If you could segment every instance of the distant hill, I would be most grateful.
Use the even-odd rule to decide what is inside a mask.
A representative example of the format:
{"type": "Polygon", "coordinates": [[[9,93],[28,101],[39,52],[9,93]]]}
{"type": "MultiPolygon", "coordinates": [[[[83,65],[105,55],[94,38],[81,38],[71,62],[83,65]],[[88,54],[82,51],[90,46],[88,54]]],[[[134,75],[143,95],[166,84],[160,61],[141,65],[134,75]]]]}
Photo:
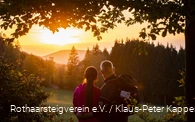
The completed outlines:
{"type": "MultiPolygon", "coordinates": [[[[48,58],[53,57],[55,62],[61,64],[67,64],[68,58],[69,58],[70,50],[61,50],[47,55],[42,57],[44,58],[42,59],[50,59],[48,58]]],[[[79,58],[80,61],[84,59],[85,53],[87,51],[83,50],[77,50],[77,51],[79,58]]]]}

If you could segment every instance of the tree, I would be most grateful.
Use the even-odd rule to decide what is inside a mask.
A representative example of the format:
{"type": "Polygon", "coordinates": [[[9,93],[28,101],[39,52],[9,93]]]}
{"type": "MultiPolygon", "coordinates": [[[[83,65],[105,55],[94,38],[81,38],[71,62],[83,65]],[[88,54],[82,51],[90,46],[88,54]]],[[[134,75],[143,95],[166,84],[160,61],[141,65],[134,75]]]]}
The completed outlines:
{"type": "Polygon", "coordinates": [[[43,69],[45,73],[41,75],[44,75],[45,80],[44,81],[42,85],[44,84],[44,86],[49,86],[54,84],[54,77],[55,67],[55,63],[53,59],[53,57],[48,58],[50,59],[44,60],[44,69],[43,69]]]}
{"type": "Polygon", "coordinates": [[[17,67],[20,65],[18,61],[14,61],[9,57],[7,57],[7,53],[9,54],[6,49],[8,47],[11,52],[17,49],[13,48],[9,48],[13,46],[12,44],[8,45],[6,39],[0,37],[0,41],[1,45],[0,46],[5,47],[0,51],[2,51],[0,57],[0,114],[1,112],[0,120],[6,122],[26,122],[26,121],[30,122],[37,121],[42,122],[52,120],[52,119],[55,115],[55,114],[47,112],[46,113],[42,112],[28,112],[25,110],[27,112],[16,112],[10,111],[10,107],[11,105],[15,105],[17,107],[21,107],[21,108],[26,105],[25,104],[29,107],[41,106],[45,106],[44,102],[45,102],[50,95],[46,92],[43,89],[39,84],[43,81],[41,77],[37,77],[31,74],[32,75],[28,75],[23,71],[19,71],[17,67]]]}
{"type": "Polygon", "coordinates": [[[60,65],[62,64],[56,66],[56,70],[54,75],[55,83],[53,84],[58,85],[59,88],[64,88],[65,74],[65,65],[60,65]]]}
{"type": "Polygon", "coordinates": [[[76,76],[75,69],[79,62],[78,54],[77,51],[74,46],[73,46],[69,55],[69,57],[67,65],[67,75],[66,73],[67,77],[67,78],[69,86],[67,87],[72,88],[74,87],[74,83],[72,82],[75,82],[76,79],[75,78],[76,76]]]}
{"type": "MultiPolygon", "coordinates": [[[[42,1],[36,0],[32,1],[26,0],[1,0],[0,7],[0,18],[3,23],[1,25],[4,29],[11,28],[16,24],[16,29],[12,36],[16,37],[26,34],[32,26],[34,24],[39,24],[40,26],[44,26],[48,28],[54,32],[58,30],[59,27],[66,28],[71,26],[79,28],[85,28],[86,31],[91,29],[91,30],[98,39],[101,39],[100,33],[106,32],[108,29],[112,29],[119,23],[124,22],[128,26],[136,23],[140,23],[147,22],[149,25],[140,32],[140,37],[146,38],[146,37],[150,38],[155,41],[156,35],[160,35],[164,37],[169,33],[174,35],[178,33],[185,33],[186,67],[185,85],[186,93],[186,101],[188,107],[195,107],[195,94],[194,96],[195,89],[193,88],[195,85],[195,78],[193,75],[193,71],[195,68],[195,59],[193,59],[193,47],[195,44],[195,38],[194,34],[195,26],[195,0],[151,0],[153,1],[145,0],[102,0],[71,0],[67,1],[61,0],[40,0],[42,1]],[[124,11],[128,12],[131,16],[127,19],[124,15],[124,11]]],[[[192,122],[195,114],[195,112],[188,112],[187,121],[192,122]]]]}
{"type": "Polygon", "coordinates": [[[180,76],[178,75],[178,71],[184,68],[184,60],[180,60],[185,57],[182,55],[182,51],[180,50],[181,53],[177,53],[176,49],[171,46],[167,46],[165,49],[165,46],[159,44],[156,46],[153,44],[137,40],[126,40],[125,44],[121,41],[116,41],[115,44],[112,49],[110,55],[110,60],[113,62],[116,69],[116,73],[130,74],[132,76],[138,81],[138,85],[140,94],[140,101],[144,103],[151,103],[157,105],[163,105],[172,104],[173,98],[176,96],[183,95],[183,90],[179,89],[178,88],[177,79],[180,79],[180,76]],[[134,49],[138,49],[141,44],[142,46],[144,42],[145,43],[144,45],[147,51],[147,55],[143,54],[139,54],[140,51],[134,49]]]}
{"type": "Polygon", "coordinates": [[[35,74],[36,76],[40,76],[41,75],[39,70],[43,69],[39,67],[41,66],[37,63],[39,59],[34,55],[30,54],[31,55],[27,55],[23,61],[22,69],[27,71],[29,75],[30,74],[35,74]]]}
{"type": "Polygon", "coordinates": [[[107,48],[104,48],[103,53],[106,59],[109,59],[109,51],[108,53],[107,48]]]}

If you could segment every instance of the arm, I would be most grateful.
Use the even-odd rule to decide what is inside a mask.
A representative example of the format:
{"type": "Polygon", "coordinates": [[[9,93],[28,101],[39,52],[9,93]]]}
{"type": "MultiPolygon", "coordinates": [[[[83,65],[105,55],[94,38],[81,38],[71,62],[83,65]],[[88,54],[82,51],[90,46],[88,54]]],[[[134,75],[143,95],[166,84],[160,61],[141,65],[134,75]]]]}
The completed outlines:
{"type": "Polygon", "coordinates": [[[76,115],[79,120],[86,119],[92,117],[93,117],[93,113],[91,112],[83,114],[79,112],[77,112],[76,115]]]}
{"type": "MultiPolygon", "coordinates": [[[[105,114],[109,114],[105,111],[108,111],[110,107],[108,106],[109,107],[105,107],[105,104],[111,101],[108,101],[102,97],[101,96],[100,94],[100,98],[98,97],[99,98],[98,101],[99,101],[98,104],[96,103],[97,105],[96,106],[97,110],[95,111],[94,111],[87,113],[82,113],[78,112],[75,114],[79,120],[84,119],[91,118],[89,117],[94,117],[94,116],[98,118],[101,118],[105,116],[105,114]]],[[[110,88],[108,89],[107,87],[103,87],[102,90],[104,94],[105,92],[108,93],[109,91],[109,94],[112,94],[112,90],[110,93],[110,88]]]]}
{"type": "MultiPolygon", "coordinates": [[[[96,116],[95,112],[92,111],[88,113],[83,113],[77,112],[76,115],[78,119],[86,119],[94,116],[95,114],[96,116]]],[[[100,89],[95,87],[94,88],[95,89],[94,96],[95,94],[94,98],[95,96],[94,103],[95,107],[96,105],[97,111],[99,107],[98,108],[99,104],[98,106],[100,94],[100,89]]],[[[97,112],[96,111],[96,113],[97,113],[97,112]]]]}
{"type": "MultiPolygon", "coordinates": [[[[77,89],[75,89],[73,97],[73,105],[74,109],[76,107],[78,107],[77,102],[77,96],[78,98],[77,93],[77,89]]],[[[74,111],[75,116],[77,112],[78,111],[74,111]]]]}

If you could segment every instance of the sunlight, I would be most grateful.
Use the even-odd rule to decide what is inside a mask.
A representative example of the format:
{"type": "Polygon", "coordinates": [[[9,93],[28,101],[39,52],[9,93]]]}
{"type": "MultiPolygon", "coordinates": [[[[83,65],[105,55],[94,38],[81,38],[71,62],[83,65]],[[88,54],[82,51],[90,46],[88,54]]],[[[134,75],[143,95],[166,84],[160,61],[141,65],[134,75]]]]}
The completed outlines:
{"type": "Polygon", "coordinates": [[[46,29],[41,30],[41,42],[47,44],[63,45],[74,43],[76,43],[80,41],[80,36],[82,35],[82,31],[77,29],[69,28],[65,29],[67,30],[61,28],[60,27],[59,32],[55,32],[54,35],[50,30],[46,29]]]}

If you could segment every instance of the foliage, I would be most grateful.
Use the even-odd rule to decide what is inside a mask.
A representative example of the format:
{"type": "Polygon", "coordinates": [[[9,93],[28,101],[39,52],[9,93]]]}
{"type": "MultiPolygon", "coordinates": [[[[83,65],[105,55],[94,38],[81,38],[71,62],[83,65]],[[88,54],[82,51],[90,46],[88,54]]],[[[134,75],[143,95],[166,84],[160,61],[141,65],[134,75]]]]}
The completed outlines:
{"type": "MultiPolygon", "coordinates": [[[[49,96],[42,88],[40,84],[43,80],[43,79],[39,77],[35,77],[33,74],[29,75],[28,75],[24,72],[19,71],[17,67],[19,66],[19,61],[17,60],[14,62],[10,61],[10,59],[6,57],[6,53],[4,49],[0,56],[0,111],[1,115],[0,117],[1,121],[10,122],[27,122],[25,121],[31,122],[36,121],[43,122],[47,120],[52,120],[52,119],[54,115],[53,113],[48,113],[36,112],[32,113],[24,112],[10,112],[10,109],[11,105],[16,105],[14,106],[20,107],[25,106],[26,103],[28,107],[34,107],[45,106],[44,102],[46,101],[49,96]]],[[[3,38],[1,38],[1,42],[3,42],[1,46],[3,45],[5,49],[7,45],[3,43],[6,42],[3,38]]]]}
{"type": "Polygon", "coordinates": [[[35,74],[37,76],[42,76],[44,72],[43,71],[43,63],[44,63],[42,58],[41,60],[41,57],[36,56],[32,54],[28,54],[30,55],[26,55],[26,56],[22,62],[22,69],[25,70],[27,70],[25,71],[29,73],[27,74],[35,74]]]}
{"type": "Polygon", "coordinates": [[[49,86],[51,84],[55,84],[54,77],[54,73],[56,70],[55,63],[53,59],[54,58],[48,58],[50,59],[44,60],[44,70],[45,74],[44,75],[42,74],[44,76],[45,80],[44,80],[42,85],[47,86],[49,86]]]}
{"type": "Polygon", "coordinates": [[[150,116],[148,111],[143,111],[145,112],[140,111],[142,112],[138,112],[137,114],[140,118],[146,122],[164,122],[162,120],[158,119],[155,118],[150,116]]]}
{"type": "Polygon", "coordinates": [[[67,65],[68,71],[68,75],[72,75],[72,72],[77,64],[78,64],[79,60],[77,51],[74,46],[73,46],[69,55],[69,57],[67,65]]]}
{"type": "MultiPolygon", "coordinates": [[[[96,46],[95,44],[91,50],[88,48],[85,55],[85,58],[81,61],[80,66],[82,70],[82,73],[84,73],[84,70],[89,66],[94,66],[98,69],[96,70],[99,70],[100,63],[104,60],[110,59],[108,58],[110,57],[109,53],[106,48],[102,51],[99,46],[97,43],[96,46]]],[[[101,75],[101,73],[98,73],[98,81],[96,85],[99,87],[101,87],[103,84],[103,80],[104,80],[101,75]]]]}
{"type": "MultiPolygon", "coordinates": [[[[44,26],[48,28],[54,32],[59,30],[57,28],[65,28],[73,26],[79,28],[84,28],[87,32],[87,30],[91,30],[95,36],[99,39],[101,39],[100,33],[107,32],[108,29],[112,29],[117,26],[118,23],[125,23],[127,26],[138,23],[143,24],[141,23],[147,22],[148,26],[142,29],[139,36],[145,39],[147,38],[155,40],[158,34],[164,37],[169,33],[174,35],[185,32],[186,58],[186,74],[185,78],[186,82],[186,99],[187,105],[195,107],[194,90],[195,92],[194,85],[195,85],[194,80],[193,71],[195,67],[193,56],[193,52],[195,43],[193,40],[195,39],[194,35],[195,23],[195,0],[151,0],[153,1],[145,0],[119,0],[121,1],[114,0],[70,0],[66,1],[62,0],[35,0],[31,1],[27,0],[0,0],[0,19],[2,22],[1,27],[5,30],[12,27],[16,26],[15,32],[13,33],[13,37],[16,38],[27,33],[31,29],[34,24],[38,24],[40,26],[44,26]],[[125,16],[125,12],[126,13],[131,16],[125,16]]],[[[189,113],[188,120],[189,122],[193,122],[194,117],[194,113],[189,113]]]]}
{"type": "Polygon", "coordinates": [[[144,38],[149,37],[155,40],[157,35],[161,34],[164,38],[169,32],[171,34],[182,33],[184,32],[185,22],[185,17],[188,13],[185,9],[183,1],[178,0],[168,1],[170,0],[150,1],[143,1],[123,0],[119,2],[118,1],[110,0],[104,1],[106,0],[84,0],[86,1],[72,0],[67,1],[59,0],[54,0],[46,1],[48,0],[41,1],[37,0],[31,1],[26,0],[20,1],[9,0],[9,1],[6,0],[1,2],[0,13],[1,18],[0,18],[3,22],[0,26],[5,29],[12,28],[15,24],[17,28],[13,34],[15,38],[16,37],[26,34],[29,30],[35,24],[46,27],[53,31],[53,32],[58,31],[59,27],[66,28],[71,26],[79,28],[84,28],[86,31],[91,30],[98,39],[101,39],[100,33],[107,32],[108,29],[112,29],[118,25],[116,24],[124,22],[128,26],[137,23],[143,24],[141,23],[147,22],[149,25],[140,32],[140,36],[144,38]],[[132,16],[125,16],[126,13],[132,16]],[[151,32],[146,32],[147,28],[151,32]]]}
{"type": "Polygon", "coordinates": [[[138,81],[138,85],[140,92],[140,98],[141,102],[145,102],[150,103],[161,105],[172,104],[173,98],[176,96],[184,95],[184,91],[178,88],[178,82],[174,82],[181,77],[178,73],[179,70],[184,68],[185,66],[185,58],[184,56],[185,52],[182,48],[177,52],[175,48],[174,49],[172,45],[167,45],[166,47],[162,45],[158,44],[156,46],[152,43],[150,44],[146,42],[135,40],[126,40],[125,44],[124,42],[116,41],[111,51],[110,55],[110,59],[113,63],[116,69],[116,73],[119,74],[129,74],[136,78],[138,81]],[[148,53],[147,55],[138,53],[140,45],[144,45],[144,46],[148,53]],[[176,92],[171,92],[174,90],[176,92]]]}
{"type": "MultiPolygon", "coordinates": [[[[109,58],[109,54],[107,50],[108,49],[104,49],[104,51],[100,50],[100,48],[98,44],[95,44],[91,50],[88,48],[86,51],[85,58],[83,60],[79,61],[78,60],[78,56],[75,48],[73,47],[69,56],[68,64],[66,65],[67,69],[65,74],[66,74],[65,84],[61,85],[64,87],[69,87],[74,89],[78,84],[82,83],[83,79],[83,75],[86,68],[91,65],[91,66],[95,66],[98,70],[98,68],[101,62],[102,61],[109,58]]],[[[98,77],[100,82],[97,83],[97,84],[100,88],[103,83],[103,80],[99,73],[99,75],[98,77]]]]}
{"type": "Polygon", "coordinates": [[[75,83],[76,81],[75,77],[77,77],[76,65],[77,66],[79,62],[78,54],[77,51],[74,46],[73,46],[69,55],[69,57],[67,65],[67,70],[66,74],[67,80],[68,83],[64,85],[68,85],[65,87],[69,87],[67,88],[71,89],[75,87],[75,83]]]}
{"type": "Polygon", "coordinates": [[[55,63],[52,58],[44,60],[40,57],[32,54],[25,54],[27,55],[23,58],[21,66],[22,68],[22,70],[27,70],[25,71],[29,74],[34,74],[36,76],[43,77],[44,79],[42,83],[40,84],[44,86],[49,86],[54,82],[53,80],[55,68],[55,63]]]}
{"type": "MultiPolygon", "coordinates": [[[[172,122],[170,121],[179,122],[187,122],[186,117],[183,111],[179,113],[168,113],[165,118],[166,120],[172,122]]],[[[175,97],[175,101],[174,99],[173,103],[174,104],[179,107],[186,107],[186,100],[184,96],[178,96],[180,97],[175,97]]],[[[185,71],[186,70],[182,71],[179,72],[182,77],[180,80],[177,81],[181,84],[180,85],[179,87],[184,87],[185,85],[185,81],[184,83],[185,79],[184,81],[185,77],[184,73],[185,75],[185,71]]]]}
{"type": "MultiPolygon", "coordinates": [[[[154,118],[150,116],[148,111],[144,111],[146,112],[138,112],[137,115],[142,119],[147,122],[187,122],[186,117],[183,111],[179,112],[180,113],[176,112],[169,112],[163,117],[164,118],[160,120],[156,118],[154,118]]],[[[186,101],[184,96],[179,96],[181,97],[175,97],[175,101],[174,99],[173,104],[177,106],[178,107],[186,107],[186,101]]],[[[177,81],[181,84],[184,84],[184,78],[185,78],[183,74],[185,74],[185,71],[180,71],[180,75],[183,77],[179,80],[177,81]]],[[[184,87],[183,85],[182,87],[184,87]]]]}
{"type": "Polygon", "coordinates": [[[0,50],[1,56],[6,57],[4,58],[11,60],[9,61],[15,62],[19,59],[20,59],[21,54],[20,53],[20,46],[18,41],[14,41],[10,38],[7,38],[6,35],[1,33],[0,36],[0,50]]]}
{"type": "Polygon", "coordinates": [[[64,83],[66,79],[66,74],[65,69],[66,71],[66,66],[64,65],[58,65],[54,66],[56,67],[54,74],[54,83],[52,84],[54,84],[58,87],[63,88],[64,87],[64,83]]]}

